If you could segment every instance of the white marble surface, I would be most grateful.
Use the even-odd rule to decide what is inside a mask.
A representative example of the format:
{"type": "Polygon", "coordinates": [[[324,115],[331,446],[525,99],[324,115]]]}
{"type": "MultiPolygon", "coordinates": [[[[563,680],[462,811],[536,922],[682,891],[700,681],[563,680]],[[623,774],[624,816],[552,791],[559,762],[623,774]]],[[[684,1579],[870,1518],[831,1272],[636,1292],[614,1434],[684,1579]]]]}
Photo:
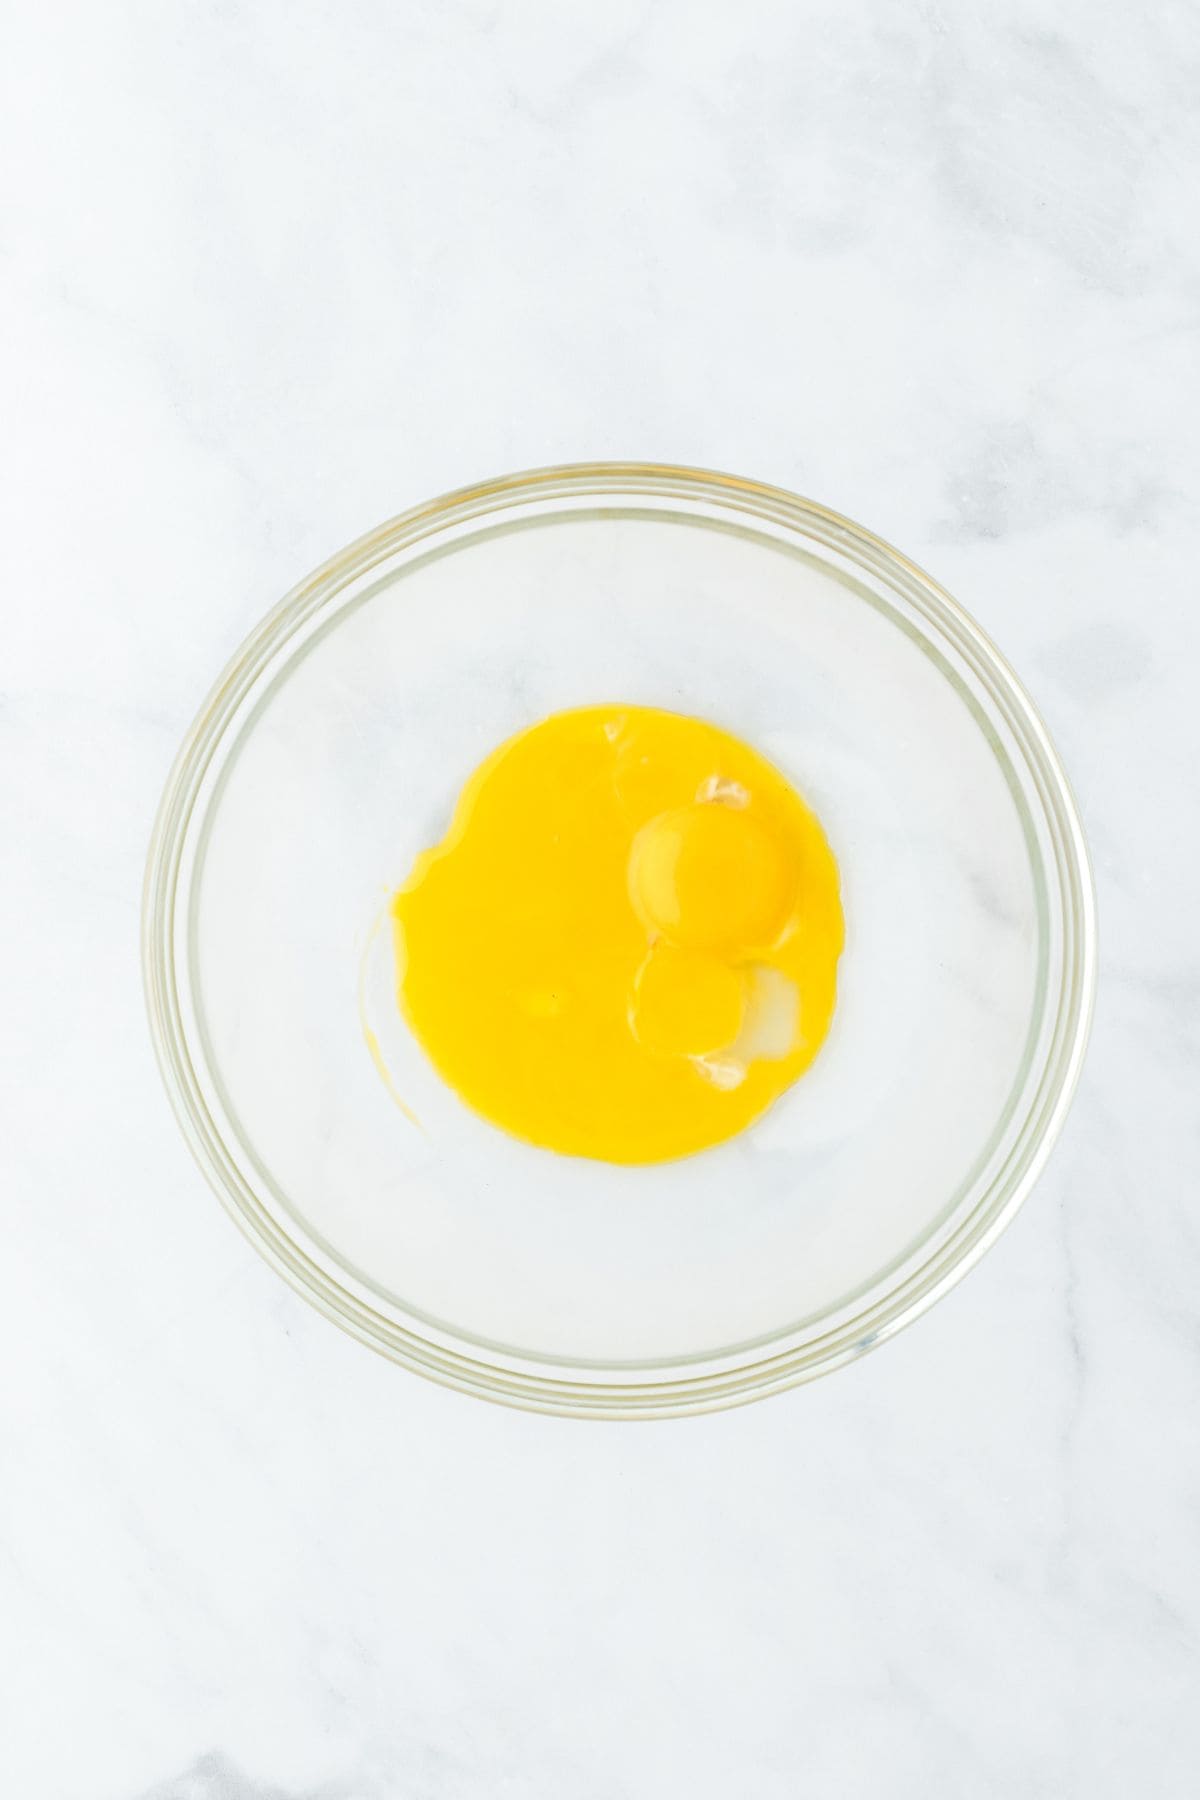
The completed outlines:
{"type": "Polygon", "coordinates": [[[1200,14],[1104,4],[652,4],[203,4],[69,3],[10,14],[4,69],[5,626],[0,702],[0,917],[4,924],[0,1486],[0,1792],[32,1800],[576,1800],[1191,1796],[1200,1759],[1200,1542],[1196,724],[1200,286],[1200,14]],[[590,1427],[503,1412],[424,1385],[359,1349],[283,1287],[234,1231],[187,1158],[152,1069],[136,966],[141,859],[169,756],[215,670],[268,604],[318,560],[392,511],[465,480],[546,461],[629,455],[721,466],[798,488],[865,520],[927,564],[991,629],[1040,700],[1076,782],[1098,865],[1104,958],[1093,1051],[1070,1127],[1036,1196],[986,1263],[914,1330],[846,1373],[744,1412],[664,1426],[590,1427]]]}

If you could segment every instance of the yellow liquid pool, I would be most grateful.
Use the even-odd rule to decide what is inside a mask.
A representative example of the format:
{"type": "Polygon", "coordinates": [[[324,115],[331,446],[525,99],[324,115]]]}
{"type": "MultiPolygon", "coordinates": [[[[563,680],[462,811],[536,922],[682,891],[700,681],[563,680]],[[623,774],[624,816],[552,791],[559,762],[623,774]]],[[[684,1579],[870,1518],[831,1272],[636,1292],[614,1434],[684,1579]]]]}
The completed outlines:
{"type": "Polygon", "coordinates": [[[392,901],[399,1003],[409,1026],[444,1079],[478,1113],[517,1137],[550,1150],[622,1164],[652,1163],[693,1153],[728,1139],[751,1123],[811,1065],[831,1025],[844,931],[837,866],[818,819],[780,771],[749,746],[711,723],[652,708],[608,704],[554,714],[499,746],[467,780],[444,841],[421,854],[392,901]]]}

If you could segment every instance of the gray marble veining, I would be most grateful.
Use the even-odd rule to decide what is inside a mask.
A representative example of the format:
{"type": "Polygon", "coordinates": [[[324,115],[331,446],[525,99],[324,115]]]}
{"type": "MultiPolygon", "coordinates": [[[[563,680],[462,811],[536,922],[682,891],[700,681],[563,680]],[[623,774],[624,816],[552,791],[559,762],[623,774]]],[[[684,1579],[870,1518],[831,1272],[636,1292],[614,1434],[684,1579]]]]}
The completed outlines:
{"type": "Polygon", "coordinates": [[[3,961],[0,1322],[5,1476],[0,1501],[0,1790],[26,1800],[624,1800],[965,1795],[1185,1799],[1196,1791],[1200,1662],[1197,997],[1200,368],[1200,14],[1008,0],[993,8],[869,0],[553,7],[481,0],[438,6],[89,7],[72,0],[11,19],[3,71],[7,622],[0,697],[0,921],[3,961]],[[137,978],[137,920],[144,845],[173,747],[231,649],[288,585],[358,532],[427,495],[502,470],[600,456],[678,459],[783,482],[862,519],[927,565],[974,612],[1029,682],[1072,772],[1096,857],[1104,960],[1093,1048],[1067,1135],[1019,1221],[968,1281],[909,1333],[842,1375],[744,1412],[664,1427],[594,1429],[502,1412],[440,1392],[375,1360],[294,1299],[231,1230],[186,1157],[153,1072],[137,978]]]}

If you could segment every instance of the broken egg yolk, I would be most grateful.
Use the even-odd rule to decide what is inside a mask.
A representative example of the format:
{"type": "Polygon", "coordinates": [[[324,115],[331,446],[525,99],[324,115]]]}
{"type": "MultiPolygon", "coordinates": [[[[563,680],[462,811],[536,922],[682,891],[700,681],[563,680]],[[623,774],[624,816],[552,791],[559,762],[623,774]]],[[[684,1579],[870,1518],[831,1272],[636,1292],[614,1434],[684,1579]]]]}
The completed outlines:
{"type": "Polygon", "coordinates": [[[467,781],[443,842],[421,854],[392,901],[399,1000],[409,1026],[444,1079],[477,1112],[521,1139],[560,1152],[625,1164],[658,1162],[722,1143],[754,1120],[812,1063],[831,1025],[843,931],[837,867],[817,818],[776,767],[739,739],[704,721],[651,708],[600,705],[553,715],[502,744],[467,781]]]}

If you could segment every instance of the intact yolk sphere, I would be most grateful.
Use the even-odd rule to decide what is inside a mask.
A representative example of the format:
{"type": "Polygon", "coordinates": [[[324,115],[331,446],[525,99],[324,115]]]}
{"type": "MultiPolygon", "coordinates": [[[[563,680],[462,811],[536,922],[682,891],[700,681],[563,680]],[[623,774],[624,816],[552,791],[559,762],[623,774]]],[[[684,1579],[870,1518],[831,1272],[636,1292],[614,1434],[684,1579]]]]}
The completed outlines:
{"type": "Polygon", "coordinates": [[[443,1078],[473,1109],[516,1136],[548,1149],[619,1163],[649,1163],[688,1154],[726,1140],[759,1116],[814,1060],[832,1020],[843,925],[836,864],[816,817],[777,769],[746,744],[705,721],[644,707],[602,706],[555,714],[501,745],[467,781],[444,841],[420,855],[392,902],[400,1005],[409,1025],[443,1078]]]}
{"type": "Polygon", "coordinates": [[[773,943],[787,920],[796,883],[796,865],[787,845],[744,806],[701,801],[663,813],[643,826],[633,842],[630,864],[631,898],[649,929],[681,947],[725,953],[773,943]]]}
{"type": "Polygon", "coordinates": [[[644,1047],[667,1054],[699,1057],[729,1047],[739,1036],[745,1012],[746,982],[741,970],[719,959],[659,944],[651,950],[634,980],[630,1022],[634,1035],[644,1047]]]}

